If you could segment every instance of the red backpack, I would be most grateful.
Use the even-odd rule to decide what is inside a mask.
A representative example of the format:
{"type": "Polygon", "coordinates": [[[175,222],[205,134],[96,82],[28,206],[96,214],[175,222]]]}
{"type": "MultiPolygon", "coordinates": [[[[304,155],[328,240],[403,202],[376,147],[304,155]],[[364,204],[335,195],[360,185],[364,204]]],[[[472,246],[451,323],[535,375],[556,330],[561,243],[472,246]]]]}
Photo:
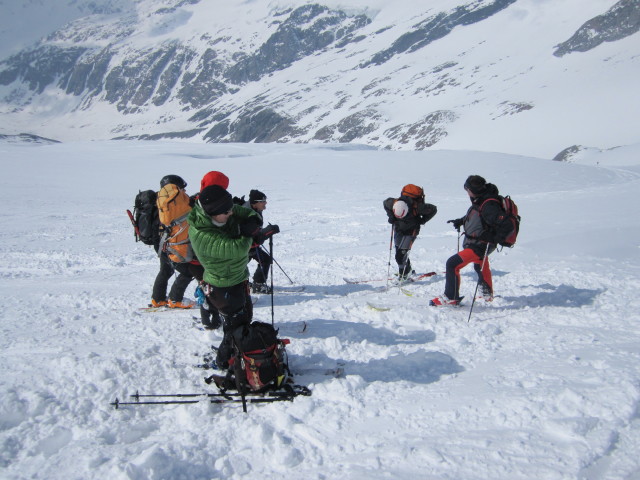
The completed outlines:
{"type": "Polygon", "coordinates": [[[515,245],[519,231],[519,227],[521,219],[518,212],[518,208],[514,201],[508,195],[504,197],[492,198],[486,200],[480,205],[480,211],[487,202],[494,201],[499,202],[504,214],[499,217],[495,230],[496,239],[498,244],[505,247],[512,247],[515,245]]]}

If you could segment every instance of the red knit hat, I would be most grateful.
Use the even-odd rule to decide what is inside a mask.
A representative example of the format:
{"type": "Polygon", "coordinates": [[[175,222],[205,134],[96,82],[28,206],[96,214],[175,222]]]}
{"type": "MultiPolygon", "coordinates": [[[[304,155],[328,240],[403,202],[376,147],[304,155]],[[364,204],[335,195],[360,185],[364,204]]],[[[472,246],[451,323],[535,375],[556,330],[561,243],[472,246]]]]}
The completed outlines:
{"type": "Polygon", "coordinates": [[[217,185],[227,190],[229,183],[229,178],[224,174],[218,171],[211,171],[204,175],[201,181],[201,186],[200,191],[204,190],[208,186],[217,185]]]}

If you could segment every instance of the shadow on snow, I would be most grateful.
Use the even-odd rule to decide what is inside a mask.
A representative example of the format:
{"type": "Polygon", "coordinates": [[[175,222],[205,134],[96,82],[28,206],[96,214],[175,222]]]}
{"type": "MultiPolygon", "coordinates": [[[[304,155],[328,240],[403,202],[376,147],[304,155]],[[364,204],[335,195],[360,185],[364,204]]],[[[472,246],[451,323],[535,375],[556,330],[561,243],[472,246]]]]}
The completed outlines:
{"type": "Polygon", "coordinates": [[[407,335],[402,335],[389,329],[377,328],[367,324],[332,320],[314,319],[307,322],[291,322],[277,325],[282,336],[300,338],[313,337],[325,339],[335,337],[341,341],[360,342],[364,340],[380,345],[390,346],[400,344],[423,344],[435,341],[435,333],[430,330],[411,332],[407,335]]]}
{"type": "Polygon", "coordinates": [[[544,284],[536,287],[547,291],[540,292],[532,295],[503,297],[514,304],[502,308],[509,309],[516,309],[526,307],[558,307],[577,308],[592,305],[596,297],[605,291],[602,289],[582,289],[564,284],[558,285],[544,284]]]}
{"type": "Polygon", "coordinates": [[[414,383],[427,384],[437,382],[444,375],[449,375],[461,372],[465,370],[449,355],[439,352],[431,352],[419,351],[414,353],[394,355],[390,357],[363,362],[334,360],[323,354],[317,354],[301,357],[290,355],[289,362],[292,372],[296,377],[302,376],[301,382],[321,382],[334,372],[337,365],[344,370],[343,375],[357,375],[367,382],[390,382],[405,381],[414,383]]]}

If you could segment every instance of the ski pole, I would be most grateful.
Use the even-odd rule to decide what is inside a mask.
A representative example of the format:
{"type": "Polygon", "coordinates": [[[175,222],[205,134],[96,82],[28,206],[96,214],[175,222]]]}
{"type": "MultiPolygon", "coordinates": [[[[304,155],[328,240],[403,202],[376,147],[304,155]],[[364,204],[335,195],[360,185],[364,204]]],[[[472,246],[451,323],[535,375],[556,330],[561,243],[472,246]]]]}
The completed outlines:
{"type": "Polygon", "coordinates": [[[389,252],[388,266],[387,281],[387,288],[388,288],[390,276],[391,259],[391,255],[393,243],[394,234],[395,226],[396,225],[392,224],[391,233],[390,243],[389,252]]]}
{"type": "MultiPolygon", "coordinates": [[[[278,267],[281,271],[287,278],[290,282],[291,284],[295,284],[295,283],[287,274],[276,260],[271,255],[272,260],[278,267]]],[[[262,246],[259,246],[259,248],[262,248],[262,246]]],[[[271,239],[273,237],[270,237],[270,241],[271,239]]]]}
{"type": "Polygon", "coordinates": [[[273,236],[270,236],[269,241],[269,251],[272,261],[270,265],[271,276],[270,280],[271,284],[271,312],[272,326],[274,326],[274,307],[273,272],[273,262],[275,261],[273,258],[273,236]]]}
{"type": "Polygon", "coordinates": [[[478,279],[475,290],[471,306],[468,319],[468,323],[469,323],[475,302],[478,290],[480,283],[483,278],[483,271],[485,264],[488,252],[489,247],[489,243],[488,242],[486,247],[485,252],[481,266],[480,272],[478,276],[478,279]]]}

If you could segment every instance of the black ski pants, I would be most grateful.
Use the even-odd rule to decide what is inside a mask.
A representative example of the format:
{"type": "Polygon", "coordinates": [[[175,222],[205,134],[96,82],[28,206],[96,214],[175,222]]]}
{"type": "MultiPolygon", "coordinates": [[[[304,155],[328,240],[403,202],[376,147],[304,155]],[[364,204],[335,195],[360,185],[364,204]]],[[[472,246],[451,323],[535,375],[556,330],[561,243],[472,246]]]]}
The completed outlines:
{"type": "Polygon", "coordinates": [[[269,271],[272,264],[272,258],[267,251],[259,247],[252,249],[249,253],[249,258],[255,260],[258,264],[253,276],[253,282],[263,284],[267,282],[269,271]]]}
{"type": "Polygon", "coordinates": [[[220,287],[210,286],[208,295],[207,296],[209,303],[217,309],[223,322],[223,338],[218,349],[216,362],[220,368],[228,368],[228,363],[233,354],[233,337],[232,333],[238,328],[251,323],[253,315],[253,305],[251,301],[248,284],[248,280],[241,283],[230,287],[220,287]]]}
{"type": "Polygon", "coordinates": [[[184,293],[189,284],[193,279],[195,275],[196,266],[191,264],[178,264],[171,261],[165,252],[161,252],[159,256],[160,260],[160,269],[155,279],[152,292],[152,298],[156,301],[167,301],[167,294],[168,282],[175,272],[179,272],[171,288],[168,298],[175,302],[183,301],[184,293]]]}
{"type": "Polygon", "coordinates": [[[408,274],[412,271],[411,263],[409,257],[409,253],[417,235],[410,234],[406,234],[396,230],[394,233],[395,255],[395,260],[398,265],[399,275],[408,274]]]}

